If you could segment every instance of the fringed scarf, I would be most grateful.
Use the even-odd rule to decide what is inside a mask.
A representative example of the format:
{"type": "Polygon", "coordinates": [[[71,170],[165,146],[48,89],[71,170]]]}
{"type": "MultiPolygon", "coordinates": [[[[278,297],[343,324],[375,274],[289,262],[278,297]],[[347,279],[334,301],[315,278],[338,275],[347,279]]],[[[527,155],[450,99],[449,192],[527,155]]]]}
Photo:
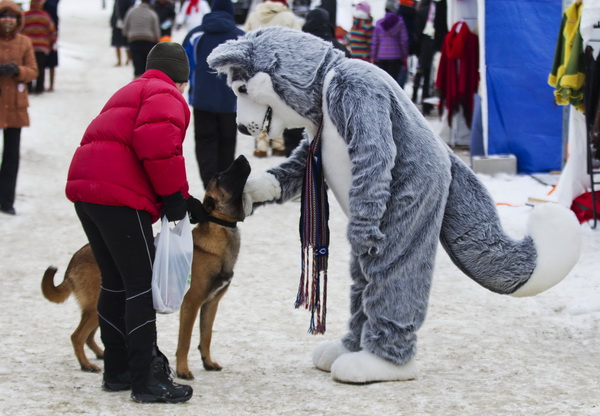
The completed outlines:
{"type": "Polygon", "coordinates": [[[315,136],[309,147],[305,174],[302,191],[301,214],[299,228],[302,247],[302,269],[297,298],[295,304],[296,309],[302,306],[311,311],[311,319],[308,332],[312,334],[323,334],[326,329],[327,266],[328,262],[329,228],[328,229],[329,209],[326,188],[324,181],[321,153],[321,136],[323,124],[322,119],[315,136]]]}

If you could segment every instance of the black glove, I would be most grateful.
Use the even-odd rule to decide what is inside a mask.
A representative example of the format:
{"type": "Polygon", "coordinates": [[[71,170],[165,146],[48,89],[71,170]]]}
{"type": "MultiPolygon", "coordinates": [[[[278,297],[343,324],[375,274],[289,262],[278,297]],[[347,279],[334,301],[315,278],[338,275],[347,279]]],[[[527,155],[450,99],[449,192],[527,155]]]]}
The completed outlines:
{"type": "Polygon", "coordinates": [[[190,218],[190,222],[193,224],[199,223],[203,223],[207,222],[208,215],[202,203],[202,202],[190,195],[187,201],[187,209],[189,213],[190,218]]]}
{"type": "Polygon", "coordinates": [[[12,61],[12,63],[1,64],[0,67],[0,76],[15,76],[19,74],[19,69],[16,63],[12,61]]]}
{"type": "Polygon", "coordinates": [[[187,213],[187,203],[180,190],[179,191],[171,195],[164,197],[164,205],[162,214],[167,216],[168,221],[178,221],[184,218],[187,213]]]}

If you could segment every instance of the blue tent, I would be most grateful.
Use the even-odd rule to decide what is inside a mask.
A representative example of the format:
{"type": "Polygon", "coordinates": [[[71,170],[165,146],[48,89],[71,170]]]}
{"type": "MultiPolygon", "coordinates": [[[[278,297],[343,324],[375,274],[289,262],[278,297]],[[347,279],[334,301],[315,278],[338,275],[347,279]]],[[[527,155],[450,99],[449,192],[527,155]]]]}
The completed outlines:
{"type": "Polygon", "coordinates": [[[482,111],[487,114],[487,129],[484,116],[484,138],[487,132],[487,155],[514,154],[517,158],[517,170],[521,173],[544,172],[561,169],[562,159],[562,140],[563,108],[554,103],[553,89],[547,83],[553,60],[562,16],[562,1],[554,0],[484,0],[478,0],[480,22],[480,43],[482,54],[481,81],[485,80],[482,111]]]}

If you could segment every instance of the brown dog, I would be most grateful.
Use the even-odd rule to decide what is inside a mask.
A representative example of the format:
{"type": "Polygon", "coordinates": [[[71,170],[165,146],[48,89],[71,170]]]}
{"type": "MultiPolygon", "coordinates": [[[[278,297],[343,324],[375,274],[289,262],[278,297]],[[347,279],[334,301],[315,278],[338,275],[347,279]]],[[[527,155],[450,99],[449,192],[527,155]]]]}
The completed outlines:
{"type": "MultiPolygon", "coordinates": [[[[200,341],[199,348],[204,368],[208,370],[219,371],[222,367],[211,359],[210,350],[213,325],[219,302],[227,290],[231,281],[240,246],[240,235],[235,223],[245,219],[242,198],[243,190],[251,169],[249,164],[244,156],[239,156],[227,171],[217,174],[208,184],[203,203],[205,210],[208,215],[208,222],[197,224],[192,230],[194,246],[190,287],[183,299],[180,314],[179,340],[177,350],[177,376],[186,379],[193,379],[193,375],[188,366],[188,354],[195,320],[200,310],[200,341]]],[[[90,246],[86,245],[74,254],[66,270],[63,282],[55,287],[53,279],[57,269],[51,266],[45,272],[42,281],[42,292],[47,299],[56,303],[64,302],[73,292],[81,308],[81,321],[71,337],[76,356],[83,371],[94,372],[101,371],[99,367],[89,362],[84,351],[84,343],[90,347],[98,358],[103,358],[103,350],[94,342],[94,336],[98,326],[97,305],[100,289],[100,272],[96,263],[90,246]]]]}

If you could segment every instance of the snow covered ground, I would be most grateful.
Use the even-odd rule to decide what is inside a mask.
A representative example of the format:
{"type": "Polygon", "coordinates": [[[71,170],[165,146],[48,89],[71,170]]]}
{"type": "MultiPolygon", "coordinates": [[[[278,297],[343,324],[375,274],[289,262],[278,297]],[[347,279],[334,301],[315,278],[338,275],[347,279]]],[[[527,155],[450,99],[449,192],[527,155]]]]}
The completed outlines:
{"type": "MultiPolygon", "coordinates": [[[[411,415],[415,416],[514,415],[600,415],[600,233],[583,224],[583,255],[571,274],[556,287],[536,297],[520,299],[492,294],[467,278],[439,250],[428,318],[419,333],[420,380],[357,386],[333,383],[328,374],[312,368],[311,352],[319,341],[337,339],[345,333],[348,316],[348,246],[345,240],[345,219],[332,197],[331,244],[328,330],[325,336],[307,335],[309,313],[293,308],[299,273],[298,203],[261,208],[241,225],[242,247],[232,286],[219,307],[212,344],[213,358],[225,368],[220,372],[205,372],[195,348],[189,353],[195,396],[184,405],[140,405],[129,400],[129,393],[107,393],[100,390],[101,375],[81,372],[69,339],[79,320],[79,310],[74,298],[59,306],[44,299],[39,288],[43,272],[50,264],[59,267],[57,279],[61,279],[70,257],[86,240],[72,205],[64,196],[66,173],[73,152],[87,126],[113,92],[132,79],[132,67],[113,67],[116,60],[110,44],[109,14],[112,2],[103,10],[101,1],[61,0],[60,66],[57,70],[56,92],[30,98],[32,126],[23,130],[21,164],[15,217],[0,214],[0,288],[0,415],[332,415],[411,415]]],[[[498,207],[508,233],[520,238],[531,207],[524,205],[530,196],[544,196],[550,189],[529,177],[481,177],[497,201],[514,205],[498,207]]],[[[159,346],[174,364],[178,325],[178,314],[158,316],[159,346]]],[[[191,127],[185,146],[192,193],[201,198],[203,192],[193,153],[193,135],[191,127]]],[[[240,136],[238,152],[247,155],[256,173],[278,162],[280,158],[255,159],[252,155],[252,139],[240,136]]],[[[102,365],[88,350],[91,361],[102,365]]],[[[196,331],[191,344],[199,342],[196,331]]]]}

